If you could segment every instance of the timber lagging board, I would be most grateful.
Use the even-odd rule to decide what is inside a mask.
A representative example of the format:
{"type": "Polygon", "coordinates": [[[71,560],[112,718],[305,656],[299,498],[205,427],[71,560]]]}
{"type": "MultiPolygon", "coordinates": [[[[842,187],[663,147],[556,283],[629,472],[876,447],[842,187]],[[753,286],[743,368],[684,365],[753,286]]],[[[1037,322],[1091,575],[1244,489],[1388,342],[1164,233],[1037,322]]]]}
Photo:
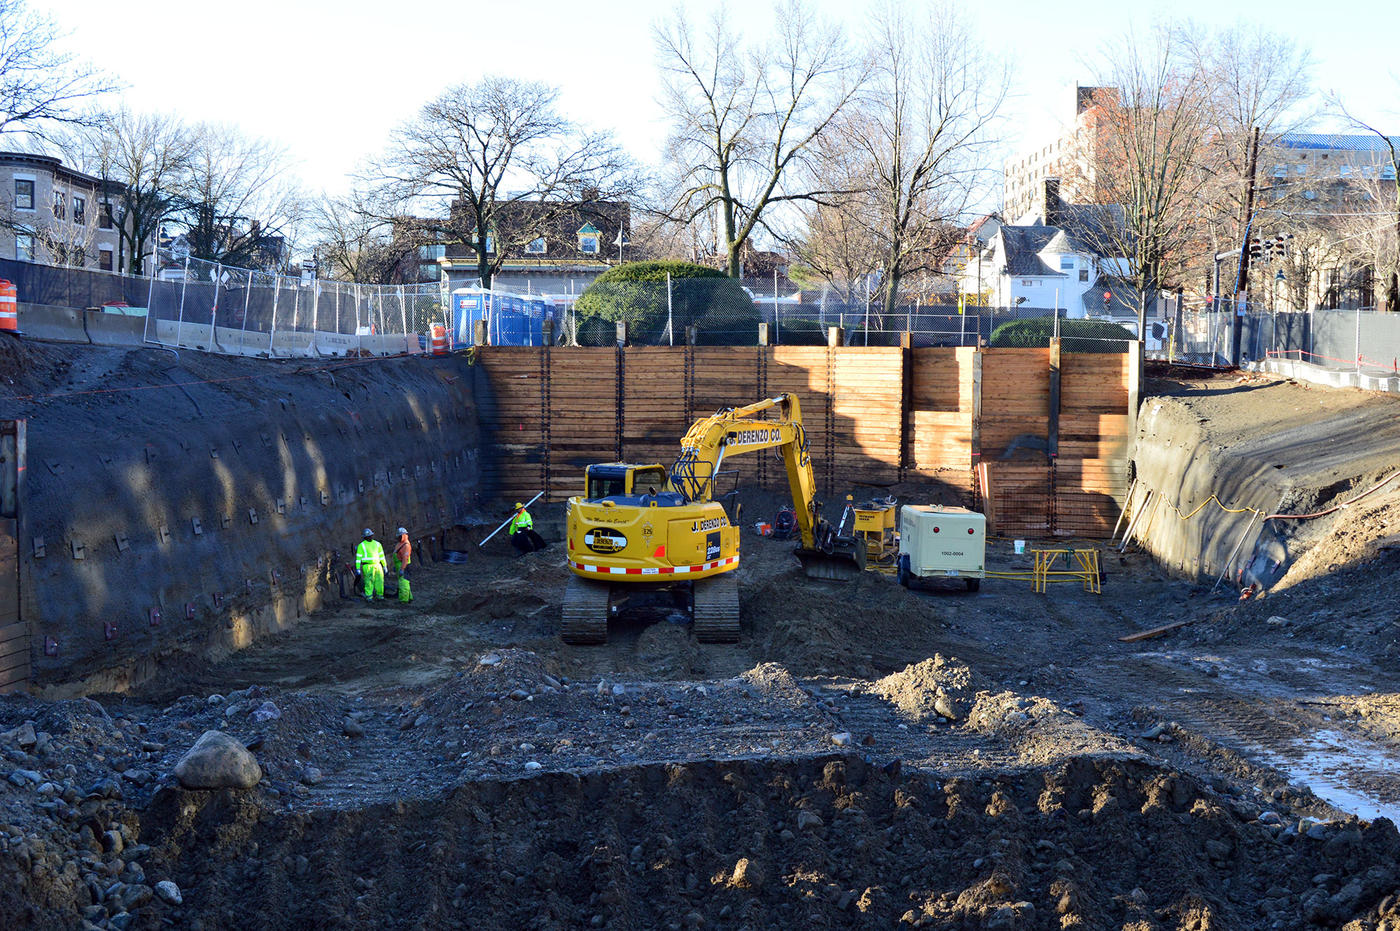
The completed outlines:
{"type": "MultiPolygon", "coordinates": [[[[581,491],[584,465],[617,459],[670,463],[688,426],[699,416],[790,391],[799,399],[819,487],[829,496],[876,491],[903,478],[910,483],[940,483],[970,504],[980,501],[1004,477],[1007,482],[996,517],[1024,536],[1108,536],[1126,492],[1131,421],[1128,410],[1130,366],[1127,355],[1054,353],[1060,367],[1058,391],[1052,389],[1050,349],[827,347],[686,347],[552,348],[543,366],[540,348],[480,347],[477,357],[494,397],[482,425],[496,444],[484,477],[500,497],[523,500],[541,489],[555,503],[581,491]],[[992,464],[981,482],[975,470],[980,463],[992,464]]],[[[777,489],[786,477],[758,454],[726,462],[738,482],[777,489]]]]}

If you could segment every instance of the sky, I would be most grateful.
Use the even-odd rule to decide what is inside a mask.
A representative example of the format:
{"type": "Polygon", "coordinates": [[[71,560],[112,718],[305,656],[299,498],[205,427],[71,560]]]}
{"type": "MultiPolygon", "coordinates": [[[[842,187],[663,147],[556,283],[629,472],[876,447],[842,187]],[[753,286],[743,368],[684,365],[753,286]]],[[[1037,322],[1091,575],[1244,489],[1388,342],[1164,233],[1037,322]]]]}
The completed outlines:
{"type": "MultiPolygon", "coordinates": [[[[656,21],[679,10],[697,22],[710,14],[715,2],[658,3],[653,0],[533,0],[527,4],[481,0],[412,0],[397,4],[359,0],[241,0],[236,4],[154,0],[28,0],[60,25],[68,49],[109,72],[124,88],[113,98],[134,110],[170,113],[190,122],[226,122],[283,146],[307,191],[341,193],[364,160],[381,151],[390,132],[445,87],[493,73],[560,86],[564,114],[594,129],[611,130],[636,159],[649,165],[658,159],[667,131],[658,100],[658,73],[652,35],[656,21]]],[[[1358,117],[1400,134],[1400,80],[1384,43],[1400,30],[1400,11],[1391,0],[1363,0],[1338,7],[1336,17],[1314,0],[1275,0],[1245,4],[1227,0],[1178,0],[1172,3],[1094,0],[1052,5],[1035,0],[1000,0],[990,3],[958,2],[988,46],[1013,62],[1004,157],[1045,143],[1072,114],[1075,83],[1092,84],[1097,53],[1166,16],[1213,26],[1260,22],[1313,49],[1315,87],[1339,94],[1358,117]]],[[[810,0],[822,13],[840,22],[854,40],[862,34],[867,5],[857,0],[810,0]]],[[[761,41],[771,20],[771,3],[730,3],[731,13],[752,19],[744,34],[761,41]]],[[[1337,128],[1336,119],[1315,124],[1318,129],[1337,128]]]]}

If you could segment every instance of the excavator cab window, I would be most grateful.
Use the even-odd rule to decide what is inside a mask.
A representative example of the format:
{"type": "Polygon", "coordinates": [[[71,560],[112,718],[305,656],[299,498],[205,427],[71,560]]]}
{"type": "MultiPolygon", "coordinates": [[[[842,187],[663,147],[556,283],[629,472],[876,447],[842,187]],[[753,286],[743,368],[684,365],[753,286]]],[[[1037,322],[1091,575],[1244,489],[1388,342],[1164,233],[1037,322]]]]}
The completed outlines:
{"type": "Polygon", "coordinates": [[[661,492],[667,490],[667,474],[665,469],[660,467],[648,467],[635,470],[633,477],[632,493],[639,495],[656,495],[661,492]]]}
{"type": "Polygon", "coordinates": [[[587,469],[586,498],[592,500],[618,496],[626,494],[627,472],[625,468],[613,468],[592,466],[587,469]]]}

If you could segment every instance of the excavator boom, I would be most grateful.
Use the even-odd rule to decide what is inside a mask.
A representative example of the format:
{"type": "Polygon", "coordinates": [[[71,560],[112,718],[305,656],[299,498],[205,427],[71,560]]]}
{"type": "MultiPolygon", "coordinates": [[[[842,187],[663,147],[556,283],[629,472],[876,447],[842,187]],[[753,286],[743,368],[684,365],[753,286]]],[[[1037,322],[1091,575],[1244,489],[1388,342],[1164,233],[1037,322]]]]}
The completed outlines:
{"type": "Polygon", "coordinates": [[[797,396],[789,393],[725,411],[695,421],[683,439],[681,452],[670,470],[671,484],[692,500],[711,500],[714,480],[725,457],[775,447],[780,450],[786,470],[801,544],[795,552],[809,577],[844,581],[856,577],[864,567],[863,547],[852,539],[838,540],[835,531],[820,518],[816,495],[816,484],[797,396]],[[756,419],[776,407],[778,416],[775,420],[756,419]]]}

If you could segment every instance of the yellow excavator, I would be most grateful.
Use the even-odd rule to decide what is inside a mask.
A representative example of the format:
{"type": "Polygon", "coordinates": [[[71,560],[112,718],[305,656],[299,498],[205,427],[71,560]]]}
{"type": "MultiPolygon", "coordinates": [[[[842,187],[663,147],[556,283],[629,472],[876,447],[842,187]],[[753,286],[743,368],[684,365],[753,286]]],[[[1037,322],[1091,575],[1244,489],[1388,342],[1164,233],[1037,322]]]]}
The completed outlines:
{"type": "Polygon", "coordinates": [[[864,569],[864,546],[859,539],[839,536],[821,514],[797,396],[786,394],[696,420],[683,438],[679,455],[669,470],[659,464],[603,463],[586,466],[584,495],[569,498],[566,505],[569,581],[563,604],[562,640],[577,644],[606,643],[609,615],[633,592],[669,590],[692,616],[696,638],[701,642],[732,643],[739,639],[739,600],[734,574],[739,565],[739,530],[715,495],[715,483],[725,458],[771,448],[780,450],[791,490],[800,541],[795,553],[810,578],[850,581],[864,569]]]}

